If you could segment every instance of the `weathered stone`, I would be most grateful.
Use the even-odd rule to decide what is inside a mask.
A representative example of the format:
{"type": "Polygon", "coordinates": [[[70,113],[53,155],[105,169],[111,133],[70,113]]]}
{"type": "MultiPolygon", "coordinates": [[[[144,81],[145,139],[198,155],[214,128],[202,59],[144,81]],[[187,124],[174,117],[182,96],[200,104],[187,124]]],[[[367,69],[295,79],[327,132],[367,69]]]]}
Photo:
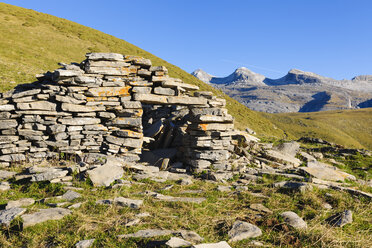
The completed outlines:
{"type": "Polygon", "coordinates": [[[165,96],[156,95],[152,94],[147,94],[135,93],[134,96],[134,100],[144,103],[153,104],[167,104],[168,102],[167,97],[165,96]]]}
{"type": "Polygon", "coordinates": [[[82,196],[81,195],[81,194],[78,193],[72,190],[68,190],[66,193],[61,196],[62,198],[63,199],[68,201],[72,201],[82,196]]]}
{"type": "Polygon", "coordinates": [[[175,81],[173,80],[167,80],[162,82],[162,87],[169,88],[175,88],[179,87],[188,90],[199,90],[199,88],[198,86],[184,83],[175,81]]]}
{"type": "Polygon", "coordinates": [[[1,120],[0,123],[0,129],[8,129],[13,128],[18,126],[18,122],[15,120],[1,120]]]}
{"type": "Polygon", "coordinates": [[[175,90],[171,89],[171,88],[155,87],[154,89],[154,93],[159,95],[163,95],[174,96],[176,94],[175,90]]]}
{"type": "Polygon", "coordinates": [[[103,106],[91,106],[81,105],[66,103],[62,103],[62,110],[69,112],[92,112],[105,111],[105,107],[103,106]]]}
{"type": "Polygon", "coordinates": [[[341,227],[345,225],[353,222],[352,213],[352,211],[350,210],[346,210],[340,213],[336,213],[338,214],[333,215],[327,219],[326,218],[326,222],[330,224],[332,226],[341,227]]]}
{"type": "Polygon", "coordinates": [[[116,144],[116,145],[128,147],[135,148],[141,148],[142,146],[142,139],[138,139],[122,138],[117,137],[109,135],[107,137],[106,135],[106,140],[110,143],[116,144]]]}
{"type": "Polygon", "coordinates": [[[41,89],[33,89],[31,90],[23,91],[14,93],[12,96],[13,99],[20,98],[26,96],[33,95],[37,94],[41,92],[41,89]]]}
{"type": "Polygon", "coordinates": [[[92,181],[94,185],[99,186],[108,186],[117,179],[120,179],[123,175],[124,172],[122,168],[118,166],[107,164],[104,165],[96,168],[87,172],[90,179],[92,181]]]}
{"type": "Polygon", "coordinates": [[[62,69],[58,69],[54,71],[54,73],[57,78],[64,77],[73,77],[81,75],[84,72],[80,70],[68,70],[62,69]]]}
{"type": "Polygon", "coordinates": [[[198,115],[193,118],[193,121],[207,123],[218,123],[233,122],[234,118],[230,115],[219,116],[209,115],[198,115]]]}
{"type": "Polygon", "coordinates": [[[22,214],[27,210],[23,208],[13,207],[15,208],[12,208],[4,210],[0,210],[0,225],[10,226],[11,221],[17,217],[18,216],[22,214]]]}
{"type": "Polygon", "coordinates": [[[56,111],[56,104],[51,102],[45,101],[34,101],[36,102],[24,103],[17,103],[17,109],[22,110],[39,110],[52,111],[56,111]]]}
{"type": "Polygon", "coordinates": [[[207,243],[195,245],[191,248],[231,248],[231,246],[225,241],[220,241],[222,242],[214,243],[207,243]]]}
{"type": "Polygon", "coordinates": [[[10,155],[6,155],[0,156],[0,161],[5,162],[17,162],[26,160],[26,158],[24,154],[8,154],[10,155]]]}
{"type": "Polygon", "coordinates": [[[9,105],[0,105],[0,111],[10,111],[15,110],[15,109],[14,105],[13,105],[7,104],[9,105]]]}
{"type": "Polygon", "coordinates": [[[177,105],[203,105],[207,104],[207,100],[203,98],[192,97],[184,96],[167,96],[167,102],[168,104],[177,105]]]}
{"type": "Polygon", "coordinates": [[[136,132],[131,130],[121,129],[122,130],[118,130],[114,131],[114,133],[116,136],[128,138],[135,138],[142,139],[143,137],[143,133],[139,132],[136,132]]]}
{"type": "Polygon", "coordinates": [[[126,109],[142,109],[142,105],[140,101],[121,101],[122,106],[126,109]]]}
{"type": "Polygon", "coordinates": [[[145,94],[150,94],[152,90],[152,88],[150,87],[133,87],[132,90],[132,92],[136,93],[145,94]]]}
{"type": "Polygon", "coordinates": [[[32,175],[31,181],[49,181],[53,179],[63,177],[67,175],[68,173],[68,171],[66,170],[50,168],[46,171],[42,173],[38,174],[32,175]]]}
{"type": "Polygon", "coordinates": [[[234,125],[229,123],[212,123],[204,124],[200,123],[198,124],[194,123],[189,126],[189,127],[195,130],[208,131],[223,131],[232,130],[234,127],[234,125]]]}
{"type": "Polygon", "coordinates": [[[50,209],[41,209],[37,212],[30,214],[28,214],[22,215],[23,223],[23,228],[27,227],[50,220],[59,220],[63,218],[65,216],[71,214],[71,211],[67,209],[61,208],[52,208],[50,209]]]}
{"type": "Polygon", "coordinates": [[[0,191],[5,191],[10,190],[10,184],[7,182],[0,182],[0,191]]]}
{"type": "Polygon", "coordinates": [[[77,243],[75,245],[76,248],[88,248],[92,246],[95,241],[95,239],[91,239],[87,240],[84,240],[80,241],[77,243]]]}
{"type": "Polygon", "coordinates": [[[287,181],[284,181],[280,182],[274,183],[274,187],[290,190],[295,190],[301,192],[305,192],[313,189],[313,187],[309,184],[305,182],[287,181]]]}
{"type": "Polygon", "coordinates": [[[61,123],[61,124],[66,125],[80,126],[87,125],[99,124],[100,123],[100,119],[96,118],[61,118],[57,120],[61,123]]]}
{"type": "Polygon", "coordinates": [[[0,170],[0,180],[7,179],[12,177],[16,174],[18,173],[12,171],[0,170]]]}
{"type": "Polygon", "coordinates": [[[57,95],[55,96],[56,100],[57,101],[65,103],[76,104],[80,104],[85,103],[85,100],[81,100],[74,98],[76,97],[66,96],[57,95]]]}
{"type": "Polygon", "coordinates": [[[334,167],[328,166],[323,163],[316,162],[314,161],[310,161],[312,162],[308,162],[308,166],[310,165],[311,167],[301,167],[300,169],[310,175],[314,177],[318,178],[322,180],[337,181],[343,181],[347,179],[352,180],[356,180],[355,176],[352,175],[337,169],[334,167]]]}
{"type": "Polygon", "coordinates": [[[263,205],[258,203],[259,204],[250,204],[250,206],[249,207],[254,210],[257,211],[269,214],[270,214],[274,213],[269,209],[263,205]]]}
{"type": "Polygon", "coordinates": [[[14,142],[19,140],[19,137],[17,136],[7,136],[1,135],[0,138],[0,144],[5,144],[14,142]]]}
{"type": "Polygon", "coordinates": [[[122,235],[118,235],[119,238],[148,238],[160,236],[165,236],[173,234],[171,230],[149,229],[145,229],[147,230],[139,230],[138,232],[129,234],[122,235]]]}
{"type": "Polygon", "coordinates": [[[132,199],[121,197],[116,197],[113,202],[118,205],[121,206],[123,206],[135,209],[139,209],[143,203],[143,200],[138,200],[132,199]]]}
{"type": "Polygon", "coordinates": [[[18,200],[8,201],[8,202],[6,206],[6,209],[8,209],[20,207],[25,207],[31,205],[35,203],[35,200],[32,198],[23,198],[18,200]]]}
{"type": "Polygon", "coordinates": [[[301,161],[293,156],[289,154],[282,153],[276,150],[267,150],[265,154],[266,157],[280,163],[286,164],[290,164],[296,167],[298,167],[301,163],[301,161]]]}
{"type": "Polygon", "coordinates": [[[130,127],[142,128],[142,122],[141,118],[130,118],[118,117],[111,121],[112,125],[113,125],[125,128],[130,127]]]}
{"type": "Polygon", "coordinates": [[[228,233],[230,239],[229,242],[234,242],[250,238],[254,238],[262,235],[262,231],[256,226],[252,224],[246,222],[240,221],[235,221],[232,228],[228,233]]]}
{"type": "Polygon", "coordinates": [[[285,142],[278,145],[275,149],[282,153],[288,154],[294,157],[299,152],[300,148],[300,144],[297,142],[293,141],[291,142],[285,142]]]}
{"type": "Polygon", "coordinates": [[[87,93],[90,96],[100,97],[119,96],[128,96],[129,94],[129,89],[132,87],[128,86],[123,86],[125,87],[106,87],[90,88],[87,93]]]}
{"type": "Polygon", "coordinates": [[[286,223],[291,226],[295,228],[296,229],[306,229],[307,227],[307,225],[305,221],[295,213],[291,211],[286,211],[288,212],[283,212],[281,215],[286,223]]]}
{"type": "Polygon", "coordinates": [[[169,247],[173,248],[184,247],[190,247],[192,244],[189,242],[183,239],[176,237],[172,237],[171,239],[166,242],[166,246],[169,247]]]}
{"type": "Polygon", "coordinates": [[[87,53],[86,56],[88,60],[99,60],[116,61],[122,61],[124,60],[124,56],[122,54],[112,53],[87,53]]]}

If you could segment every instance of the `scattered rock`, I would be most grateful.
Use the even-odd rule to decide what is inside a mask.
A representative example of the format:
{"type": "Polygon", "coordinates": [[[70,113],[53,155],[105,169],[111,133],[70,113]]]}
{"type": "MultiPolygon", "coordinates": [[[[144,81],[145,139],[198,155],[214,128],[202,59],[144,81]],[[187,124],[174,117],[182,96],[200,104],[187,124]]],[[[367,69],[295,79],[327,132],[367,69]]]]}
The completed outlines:
{"type": "Polygon", "coordinates": [[[49,209],[41,209],[37,212],[30,214],[26,214],[22,215],[23,223],[23,227],[33,226],[33,225],[44,222],[50,220],[57,220],[61,219],[65,216],[71,214],[71,211],[67,209],[61,208],[51,208],[49,209]]]}
{"type": "Polygon", "coordinates": [[[81,207],[82,203],[80,202],[81,203],[77,203],[72,205],[67,208],[69,209],[76,209],[81,207]]]}
{"type": "Polygon", "coordinates": [[[48,168],[45,172],[37,174],[32,175],[31,180],[31,181],[35,182],[44,181],[50,181],[54,179],[66,176],[68,174],[68,170],[58,169],[52,168],[48,168]]]}
{"type": "Polygon", "coordinates": [[[15,208],[12,208],[4,210],[0,210],[0,226],[2,225],[9,226],[12,220],[18,216],[22,214],[27,210],[23,208],[13,207],[15,208]]]}
{"type": "Polygon", "coordinates": [[[290,141],[292,142],[285,142],[280,144],[276,147],[274,148],[278,151],[282,153],[290,155],[294,157],[295,157],[297,153],[298,153],[300,149],[300,145],[299,143],[295,141],[290,141]]]}
{"type": "Polygon", "coordinates": [[[280,182],[274,183],[274,187],[275,187],[288,190],[293,190],[301,192],[311,191],[313,189],[312,185],[309,184],[304,182],[288,181],[284,181],[280,182]]]}
{"type": "Polygon", "coordinates": [[[316,162],[316,166],[313,160],[312,162],[310,162],[312,164],[311,167],[302,167],[300,169],[306,173],[312,176],[322,180],[337,181],[343,181],[346,179],[352,180],[356,180],[355,176],[349,174],[345,172],[335,169],[335,167],[326,166],[322,165],[325,163],[316,162]]]}
{"type": "Polygon", "coordinates": [[[147,229],[145,230],[139,230],[139,231],[135,233],[122,235],[118,235],[119,238],[149,238],[153,237],[171,235],[173,231],[169,230],[153,229],[147,229]]]}
{"type": "Polygon", "coordinates": [[[234,242],[250,238],[254,238],[262,235],[262,231],[256,226],[252,224],[246,222],[240,221],[235,221],[232,228],[228,233],[230,239],[229,242],[234,242]]]}
{"type": "Polygon", "coordinates": [[[281,215],[286,223],[291,226],[295,228],[296,229],[306,229],[307,227],[307,225],[305,221],[295,213],[291,211],[286,211],[288,212],[283,212],[281,215]]]}
{"type": "Polygon", "coordinates": [[[88,248],[92,246],[95,240],[96,239],[91,239],[87,240],[84,240],[80,241],[77,243],[75,245],[76,248],[88,248]]]}
{"type": "Polygon", "coordinates": [[[139,209],[143,203],[143,200],[137,200],[121,197],[116,197],[113,202],[118,205],[121,206],[129,207],[135,209],[139,209]]]}
{"type": "Polygon", "coordinates": [[[7,179],[12,177],[16,174],[18,173],[10,171],[4,170],[0,170],[0,180],[2,180],[7,179]]]}
{"type": "Polygon", "coordinates": [[[130,219],[125,223],[125,227],[128,227],[136,225],[140,223],[142,221],[138,218],[136,219],[130,219]]]}
{"type": "Polygon", "coordinates": [[[78,193],[74,191],[70,190],[69,190],[64,194],[62,195],[62,199],[69,201],[72,201],[82,196],[81,195],[81,194],[78,193]]]}
{"type": "Polygon", "coordinates": [[[118,166],[110,164],[106,164],[104,165],[96,168],[87,172],[91,181],[92,181],[95,186],[108,186],[117,179],[120,179],[123,175],[124,172],[122,168],[118,166]]]}
{"type": "Polygon", "coordinates": [[[263,212],[268,214],[272,214],[273,212],[269,209],[263,205],[261,204],[252,204],[251,203],[250,208],[256,211],[263,212]]]}
{"type": "Polygon", "coordinates": [[[328,203],[323,203],[322,206],[324,209],[329,209],[327,210],[332,209],[332,206],[328,203]]]}
{"type": "Polygon", "coordinates": [[[231,190],[230,186],[228,186],[218,185],[217,187],[217,191],[224,192],[230,192],[231,190]]]}
{"type": "Polygon", "coordinates": [[[231,248],[231,247],[226,241],[222,241],[218,243],[209,243],[194,245],[193,248],[231,248]]]}
{"type": "Polygon", "coordinates": [[[190,247],[192,244],[189,242],[183,239],[176,237],[172,237],[171,239],[166,242],[166,244],[167,246],[172,248],[185,247],[190,247]]]}
{"type": "Polygon", "coordinates": [[[151,215],[147,212],[142,212],[144,213],[140,213],[134,216],[137,216],[135,217],[141,218],[150,217],[151,215]]]}
{"type": "Polygon", "coordinates": [[[7,182],[0,182],[0,191],[5,191],[10,190],[10,184],[7,182]]]}
{"type": "Polygon", "coordinates": [[[350,210],[346,210],[344,211],[336,214],[332,216],[327,219],[326,220],[327,224],[328,222],[331,226],[340,227],[341,227],[349,223],[351,223],[353,222],[352,215],[352,211],[350,210]]]}
{"type": "Polygon", "coordinates": [[[16,208],[19,207],[23,207],[31,205],[35,203],[35,200],[31,198],[22,198],[22,199],[11,201],[8,202],[6,206],[6,209],[16,208]]]}

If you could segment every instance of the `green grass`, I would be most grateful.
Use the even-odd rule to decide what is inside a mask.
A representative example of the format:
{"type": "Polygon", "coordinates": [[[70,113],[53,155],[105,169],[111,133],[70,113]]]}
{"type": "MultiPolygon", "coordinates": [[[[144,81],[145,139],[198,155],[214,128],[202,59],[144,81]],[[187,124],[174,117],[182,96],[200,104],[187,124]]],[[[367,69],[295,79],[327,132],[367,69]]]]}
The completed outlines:
{"type": "MultiPolygon", "coordinates": [[[[22,247],[27,244],[27,247],[73,247],[79,240],[95,238],[96,242],[94,247],[144,247],[144,242],[165,239],[166,237],[151,238],[144,241],[140,239],[118,239],[116,235],[131,233],[148,228],[155,228],[176,230],[183,229],[195,231],[208,242],[216,242],[229,239],[227,233],[235,220],[247,221],[260,227],[264,235],[260,237],[230,244],[234,248],[246,248],[251,240],[257,240],[264,243],[269,247],[370,247],[372,243],[371,237],[372,233],[371,225],[372,217],[370,209],[372,205],[363,198],[355,198],[347,193],[331,190],[315,189],[302,193],[286,193],[272,187],[272,183],[281,179],[267,176],[260,183],[247,185],[249,190],[238,193],[217,191],[215,183],[197,180],[192,185],[184,186],[169,181],[162,183],[146,180],[141,183],[135,182],[132,186],[115,189],[98,188],[94,190],[88,183],[74,180],[74,186],[83,188],[82,197],[73,202],[84,202],[81,208],[74,210],[72,215],[66,217],[59,221],[49,221],[22,230],[20,218],[12,222],[11,228],[0,230],[0,247],[22,247]],[[167,191],[162,191],[164,195],[196,197],[206,197],[206,201],[200,204],[169,202],[158,201],[149,196],[140,194],[147,190],[152,191],[158,190],[172,183],[174,187],[167,191]],[[144,200],[143,206],[137,210],[124,207],[96,205],[95,201],[99,199],[112,199],[119,196],[144,200]],[[330,228],[324,220],[332,214],[347,209],[353,210],[354,222],[342,228],[330,228]],[[283,223],[279,213],[290,210],[294,211],[308,223],[308,229],[302,231],[293,229],[283,223]],[[148,212],[152,216],[143,218],[140,224],[130,227],[125,227],[125,223],[140,212],[148,212]],[[261,203],[272,210],[274,214],[259,214],[248,207],[253,203],[261,203]],[[327,201],[333,206],[333,210],[324,210],[321,205],[327,201]],[[252,196],[249,192],[260,192],[269,198],[263,198],[252,196]],[[182,193],[186,190],[201,190],[201,193],[182,193]]],[[[19,187],[13,187],[9,192],[0,192],[2,203],[23,197],[33,197],[37,199],[60,195],[64,193],[60,184],[36,183],[30,183],[26,191],[19,187]]],[[[28,207],[28,212],[34,212],[41,208],[47,208],[46,203],[38,203],[28,207]]],[[[131,180],[131,174],[125,174],[124,179],[131,180]]],[[[61,200],[51,200],[48,202],[57,202],[61,200]]]]}

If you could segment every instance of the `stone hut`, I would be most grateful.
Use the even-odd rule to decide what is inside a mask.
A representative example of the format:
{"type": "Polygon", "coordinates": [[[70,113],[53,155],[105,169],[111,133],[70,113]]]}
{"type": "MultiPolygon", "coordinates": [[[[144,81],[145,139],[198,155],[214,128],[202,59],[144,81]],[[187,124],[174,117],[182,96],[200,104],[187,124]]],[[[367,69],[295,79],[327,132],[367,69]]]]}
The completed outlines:
{"type": "Polygon", "coordinates": [[[182,161],[184,166],[197,170],[203,170],[211,167],[223,169],[234,148],[232,140],[233,130],[233,117],[227,113],[225,100],[217,98],[209,92],[197,92],[197,86],[184,83],[179,79],[169,77],[167,68],[163,66],[152,66],[151,60],[140,57],[109,53],[88,53],[83,63],[61,64],[62,68],[37,76],[37,82],[17,86],[14,90],[0,94],[0,165],[7,166],[12,162],[41,160],[74,153],[90,163],[104,155],[115,155],[128,162],[135,162],[141,159],[158,163],[157,158],[170,158],[171,162],[182,161]]]}

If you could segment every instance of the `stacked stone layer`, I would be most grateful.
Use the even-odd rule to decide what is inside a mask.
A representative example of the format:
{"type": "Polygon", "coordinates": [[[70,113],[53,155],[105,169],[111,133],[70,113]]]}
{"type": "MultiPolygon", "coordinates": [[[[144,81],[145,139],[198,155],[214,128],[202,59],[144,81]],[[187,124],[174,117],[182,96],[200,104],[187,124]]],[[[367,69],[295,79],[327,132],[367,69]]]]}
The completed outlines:
{"type": "Polygon", "coordinates": [[[231,137],[228,133],[233,127],[233,120],[223,107],[225,103],[208,93],[197,93],[192,97],[188,91],[198,90],[197,86],[184,83],[179,79],[169,77],[167,68],[163,66],[153,66],[150,60],[135,56],[127,56],[111,53],[91,53],[86,55],[87,59],[80,64],[62,64],[62,68],[40,75],[37,82],[18,86],[14,90],[1,94],[0,103],[0,161],[1,165],[27,160],[37,160],[54,157],[63,154],[117,154],[129,161],[138,161],[145,135],[150,127],[159,120],[164,120],[159,113],[163,113],[171,130],[171,134],[167,141],[166,147],[177,146],[187,147],[186,154],[195,168],[203,168],[195,165],[194,160],[217,161],[228,158],[228,153],[231,149],[231,137]],[[174,138],[187,128],[189,129],[186,139],[174,138]],[[146,116],[142,116],[145,109],[146,116]],[[198,152],[192,156],[193,151],[198,152]],[[173,130],[179,130],[178,134],[173,130]]]}

